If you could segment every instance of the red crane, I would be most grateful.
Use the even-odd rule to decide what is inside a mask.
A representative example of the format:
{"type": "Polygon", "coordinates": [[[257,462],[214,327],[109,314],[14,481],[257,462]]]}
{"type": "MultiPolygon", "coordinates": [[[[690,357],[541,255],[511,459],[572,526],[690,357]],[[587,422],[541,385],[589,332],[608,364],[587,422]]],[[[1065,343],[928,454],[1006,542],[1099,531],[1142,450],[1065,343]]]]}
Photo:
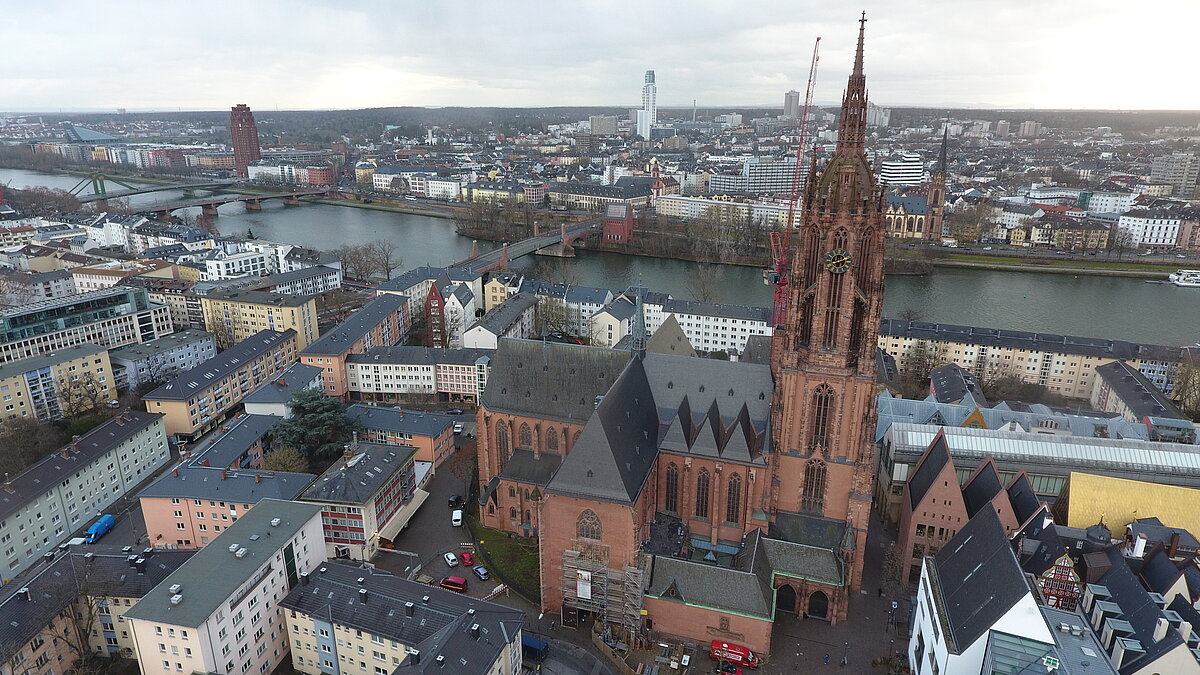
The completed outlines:
{"type": "Polygon", "coordinates": [[[811,108],[819,50],[820,37],[817,37],[814,44],[798,135],[797,152],[787,218],[782,230],[772,230],[770,234],[770,244],[773,267],[764,274],[764,281],[775,284],[772,312],[772,327],[780,327],[784,322],[787,309],[790,257],[790,243],[793,224],[800,195],[804,155],[808,138],[808,116],[811,108]]]}

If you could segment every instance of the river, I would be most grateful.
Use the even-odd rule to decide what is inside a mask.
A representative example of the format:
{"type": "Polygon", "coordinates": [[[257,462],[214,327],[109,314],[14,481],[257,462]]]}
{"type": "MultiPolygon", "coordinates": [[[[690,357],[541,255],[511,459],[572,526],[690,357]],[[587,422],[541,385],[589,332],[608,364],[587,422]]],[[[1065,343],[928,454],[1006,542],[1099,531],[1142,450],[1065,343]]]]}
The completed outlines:
{"type": "MultiPolygon", "coordinates": [[[[1194,344],[1200,340],[1200,291],[1124,278],[937,268],[928,276],[888,276],[885,286],[884,315],[893,317],[908,311],[925,321],[1127,340],[1172,345],[1194,344]]],[[[283,206],[279,201],[266,201],[261,212],[247,212],[239,203],[222,206],[215,224],[223,234],[242,234],[250,230],[260,238],[290,242],[326,250],[382,238],[396,238],[405,267],[448,264],[468,256],[472,241],[456,234],[451,221],[423,216],[328,205],[283,206]]],[[[688,298],[689,279],[697,267],[693,263],[600,252],[581,251],[571,264],[579,283],[618,290],[634,284],[688,298]]],[[[763,284],[759,268],[720,266],[721,301],[764,306],[771,302],[770,288],[763,284]]],[[[0,182],[16,188],[38,185],[70,189],[79,178],[0,168],[0,182]]],[[[135,207],[182,197],[180,192],[168,191],[133,198],[135,207]]],[[[538,263],[532,256],[514,262],[515,269],[529,271],[538,263]]],[[[491,244],[479,242],[485,251],[491,244]]]]}

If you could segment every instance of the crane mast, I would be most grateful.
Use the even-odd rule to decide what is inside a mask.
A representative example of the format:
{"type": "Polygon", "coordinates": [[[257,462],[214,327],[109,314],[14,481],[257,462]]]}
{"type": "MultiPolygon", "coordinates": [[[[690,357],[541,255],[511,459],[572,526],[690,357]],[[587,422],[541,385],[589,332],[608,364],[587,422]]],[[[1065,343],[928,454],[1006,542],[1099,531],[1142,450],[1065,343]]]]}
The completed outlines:
{"type": "Polygon", "coordinates": [[[794,167],[792,187],[786,221],[781,230],[772,230],[770,234],[770,246],[773,266],[764,275],[765,282],[775,284],[772,310],[772,327],[777,328],[783,325],[787,311],[790,258],[790,242],[800,194],[803,175],[804,154],[808,141],[808,118],[812,103],[816,71],[819,58],[819,45],[821,38],[817,37],[814,43],[803,106],[799,126],[796,161],[794,167]]]}

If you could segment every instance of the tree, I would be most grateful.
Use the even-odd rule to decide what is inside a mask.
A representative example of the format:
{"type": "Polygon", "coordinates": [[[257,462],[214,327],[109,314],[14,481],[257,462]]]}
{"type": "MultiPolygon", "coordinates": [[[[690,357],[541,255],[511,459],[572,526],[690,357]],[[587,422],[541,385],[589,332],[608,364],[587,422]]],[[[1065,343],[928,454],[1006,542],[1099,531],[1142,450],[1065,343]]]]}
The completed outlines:
{"type": "Polygon", "coordinates": [[[1065,397],[1051,392],[1046,386],[1035,383],[1027,382],[1015,373],[1007,372],[984,379],[981,383],[985,397],[990,401],[1012,400],[1030,403],[1060,404],[1066,402],[1065,397]]]}
{"type": "Polygon", "coordinates": [[[473,442],[469,444],[459,448],[446,460],[446,467],[453,475],[460,480],[468,491],[477,483],[478,463],[477,444],[473,442]]]}
{"type": "Polygon", "coordinates": [[[985,202],[975,204],[959,208],[950,214],[946,220],[946,225],[950,236],[961,242],[976,242],[992,224],[993,208],[985,202]]]}
{"type": "Polygon", "coordinates": [[[309,460],[305,455],[295,448],[283,446],[274,450],[267,455],[263,462],[263,469],[280,472],[305,473],[309,471],[309,460]]]}
{"type": "Polygon", "coordinates": [[[690,272],[686,286],[688,292],[694,301],[713,303],[723,300],[724,290],[724,268],[718,265],[701,263],[694,266],[690,272]]]}
{"type": "Polygon", "coordinates": [[[393,271],[402,266],[402,258],[397,255],[397,246],[395,242],[381,239],[365,245],[366,249],[364,255],[369,256],[377,270],[383,273],[386,279],[390,280],[393,271]]]}
{"type": "Polygon", "coordinates": [[[65,190],[42,187],[33,187],[25,189],[9,191],[7,199],[14,208],[34,216],[52,216],[60,214],[78,212],[81,208],[81,203],[75,196],[65,190]]]}
{"type": "Polygon", "coordinates": [[[340,454],[344,445],[352,441],[354,432],[360,427],[358,421],[347,414],[347,405],[339,398],[327,396],[319,389],[306,388],[294,394],[288,404],[291,417],[280,422],[275,428],[275,439],[279,445],[296,449],[305,455],[314,466],[328,463],[340,454]]]}
{"type": "Polygon", "coordinates": [[[544,258],[537,263],[531,277],[553,284],[559,284],[570,286],[580,284],[580,275],[577,268],[566,259],[560,258],[544,258]]]}
{"type": "Polygon", "coordinates": [[[534,312],[534,328],[538,335],[544,335],[557,332],[571,332],[571,323],[565,299],[551,296],[539,296],[534,312]]]}
{"type": "MultiPolygon", "coordinates": [[[[1171,396],[1182,411],[1194,420],[1200,420],[1200,355],[1194,356],[1189,355],[1179,362],[1174,369],[1171,396]]],[[[1194,348],[1190,348],[1186,351],[1193,352],[1194,348]]]]}
{"type": "Polygon", "coordinates": [[[107,400],[110,393],[109,386],[99,381],[93,372],[87,371],[77,375],[66,373],[60,373],[55,381],[55,387],[58,399],[63,415],[68,418],[75,417],[85,412],[98,409],[107,400]]]}
{"type": "Polygon", "coordinates": [[[58,427],[53,425],[42,425],[33,417],[10,419],[0,423],[0,471],[10,474],[16,474],[52,452],[66,445],[70,437],[58,427]]]}
{"type": "Polygon", "coordinates": [[[903,559],[894,541],[885,549],[882,564],[881,577],[882,589],[888,597],[899,598],[903,596],[906,585],[903,578],[904,570],[903,559]]]}

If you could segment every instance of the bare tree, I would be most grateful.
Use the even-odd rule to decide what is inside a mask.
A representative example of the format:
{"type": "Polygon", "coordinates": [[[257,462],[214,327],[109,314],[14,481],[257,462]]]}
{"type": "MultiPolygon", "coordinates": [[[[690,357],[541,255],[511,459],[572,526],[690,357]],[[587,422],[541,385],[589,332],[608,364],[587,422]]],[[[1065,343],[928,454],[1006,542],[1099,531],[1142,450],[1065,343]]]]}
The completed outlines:
{"type": "Polygon", "coordinates": [[[464,486],[468,491],[477,483],[478,461],[477,444],[472,442],[456,450],[446,461],[447,467],[453,476],[461,480],[464,486]]]}
{"type": "Polygon", "coordinates": [[[366,253],[372,260],[377,269],[382,272],[387,279],[391,279],[392,272],[402,265],[402,258],[397,255],[397,244],[393,241],[379,239],[366,245],[366,253]]]}
{"type": "Polygon", "coordinates": [[[570,333],[572,327],[565,299],[551,296],[541,296],[534,311],[534,327],[539,336],[557,332],[570,333]]]}
{"type": "Polygon", "coordinates": [[[108,400],[110,389],[107,383],[100,382],[92,371],[86,371],[77,375],[68,373],[60,373],[55,380],[55,388],[61,409],[65,417],[74,417],[83,413],[100,408],[102,404],[108,400]]]}
{"type": "Polygon", "coordinates": [[[686,289],[693,300],[712,303],[719,302],[724,298],[724,280],[725,270],[722,266],[714,264],[697,264],[689,273],[686,289]]]}
{"type": "Polygon", "coordinates": [[[0,424],[0,471],[11,474],[16,474],[52,452],[64,446],[69,439],[66,433],[54,425],[42,425],[33,417],[6,420],[0,424]]]}
{"type": "Polygon", "coordinates": [[[81,211],[81,203],[75,196],[65,190],[42,187],[33,187],[21,190],[9,190],[7,199],[13,207],[34,216],[50,216],[81,211]]]}
{"type": "Polygon", "coordinates": [[[968,242],[977,242],[987,228],[991,226],[994,209],[984,201],[980,203],[958,208],[946,218],[946,224],[949,235],[959,241],[968,242]]]}
{"type": "Polygon", "coordinates": [[[560,284],[568,286],[581,284],[579,270],[566,259],[560,258],[544,258],[538,262],[531,277],[554,284],[560,284]]]}
{"type": "Polygon", "coordinates": [[[1200,356],[1183,359],[1174,369],[1171,396],[1182,411],[1194,420],[1200,420],[1200,356]]]}

